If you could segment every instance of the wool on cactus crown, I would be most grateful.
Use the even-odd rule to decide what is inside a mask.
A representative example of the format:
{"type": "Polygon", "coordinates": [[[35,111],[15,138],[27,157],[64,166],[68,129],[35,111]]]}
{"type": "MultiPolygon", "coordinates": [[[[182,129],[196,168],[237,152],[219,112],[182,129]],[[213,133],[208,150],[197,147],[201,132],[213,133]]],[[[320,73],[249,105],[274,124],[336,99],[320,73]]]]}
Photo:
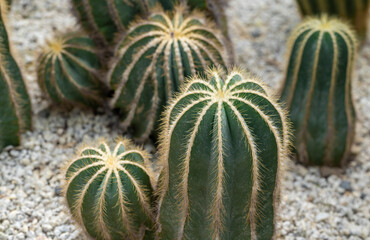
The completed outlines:
{"type": "Polygon", "coordinates": [[[55,102],[60,104],[71,105],[78,104],[88,106],[95,106],[101,102],[101,97],[104,87],[99,78],[99,73],[101,66],[93,41],[88,37],[79,33],[67,33],[67,34],[57,37],[49,42],[39,58],[38,75],[38,82],[41,89],[45,93],[55,102]]]}
{"type": "Polygon", "coordinates": [[[309,18],[294,30],[289,41],[289,59],[286,76],[281,95],[281,100],[286,102],[287,106],[290,110],[290,115],[295,133],[295,146],[299,161],[311,165],[322,165],[334,167],[343,167],[347,162],[353,140],[355,127],[355,111],[351,92],[352,72],[357,45],[355,36],[350,27],[342,21],[324,15],[317,18],[309,18]]]}
{"type": "Polygon", "coordinates": [[[281,175],[289,144],[289,126],[285,113],[267,87],[257,78],[240,70],[235,69],[227,77],[219,70],[211,70],[206,80],[200,77],[194,77],[183,87],[181,92],[170,104],[164,116],[160,142],[160,159],[163,169],[159,177],[158,190],[159,199],[158,208],[160,229],[158,239],[272,239],[275,235],[275,225],[281,175]]]}
{"type": "Polygon", "coordinates": [[[131,142],[125,139],[118,139],[115,146],[112,150],[106,140],[101,140],[98,147],[94,147],[86,146],[81,148],[78,153],[77,157],[73,158],[65,167],[65,176],[66,180],[64,190],[68,206],[74,218],[89,235],[98,239],[126,239],[135,240],[140,239],[154,231],[154,214],[152,211],[152,194],[154,181],[153,174],[148,167],[148,153],[140,148],[133,146],[131,142]]]}
{"type": "Polygon", "coordinates": [[[222,34],[214,28],[213,24],[204,18],[202,14],[196,11],[188,13],[184,6],[179,6],[172,12],[165,12],[160,9],[154,10],[147,20],[142,20],[133,24],[126,36],[120,43],[109,77],[111,87],[116,91],[111,105],[121,110],[123,117],[123,127],[133,126],[135,137],[139,140],[144,140],[150,135],[157,124],[164,106],[172,97],[173,92],[178,91],[185,78],[195,74],[199,74],[209,67],[219,65],[225,68],[228,64],[225,56],[226,54],[222,39],[222,34]]]}

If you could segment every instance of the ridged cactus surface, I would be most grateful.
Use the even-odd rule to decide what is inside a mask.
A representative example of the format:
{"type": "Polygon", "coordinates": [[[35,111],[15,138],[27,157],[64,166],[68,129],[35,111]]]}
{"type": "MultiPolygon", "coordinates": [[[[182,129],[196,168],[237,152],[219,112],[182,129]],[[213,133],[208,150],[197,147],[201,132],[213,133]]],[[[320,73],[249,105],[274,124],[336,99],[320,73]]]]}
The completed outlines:
{"type": "Polygon", "coordinates": [[[149,7],[155,4],[156,0],[72,0],[74,8],[84,29],[89,33],[98,44],[108,47],[114,43],[115,37],[124,31],[135,17],[146,14],[149,7]]]}
{"type": "Polygon", "coordinates": [[[107,142],[103,141],[98,148],[92,147],[88,147],[82,148],[77,157],[67,164],[65,176],[66,180],[65,187],[65,194],[70,211],[75,219],[92,238],[96,239],[124,239],[135,240],[142,239],[146,231],[152,231],[154,221],[151,203],[152,199],[152,176],[146,166],[148,160],[148,156],[146,152],[140,149],[134,147],[126,140],[118,140],[115,147],[111,150],[107,142]]]}
{"type": "Polygon", "coordinates": [[[54,40],[49,42],[44,52],[39,58],[38,75],[38,82],[41,88],[53,101],[57,103],[70,105],[75,104],[81,104],[89,106],[94,106],[99,103],[104,86],[100,81],[98,76],[101,66],[95,48],[93,41],[88,37],[77,34],[66,34],[65,36],[59,37],[54,40]]]}
{"type": "Polygon", "coordinates": [[[346,20],[348,20],[352,23],[361,39],[365,38],[366,34],[370,1],[368,0],[297,0],[300,10],[303,15],[312,15],[327,14],[336,16],[346,20]]]}
{"type": "Polygon", "coordinates": [[[0,76],[0,151],[6,146],[11,145],[15,146],[20,144],[20,132],[31,129],[32,125],[31,115],[32,115],[30,99],[19,68],[12,54],[7,31],[6,25],[7,5],[5,1],[1,0],[0,3],[0,76]]]}
{"type": "Polygon", "coordinates": [[[353,104],[351,89],[352,81],[352,71],[356,48],[356,41],[354,35],[348,26],[340,21],[323,16],[323,17],[309,19],[296,28],[290,39],[290,51],[286,77],[282,93],[281,99],[287,103],[295,132],[295,145],[299,161],[311,165],[323,165],[337,167],[344,166],[349,156],[355,128],[355,110],[353,104]]]}
{"type": "Polygon", "coordinates": [[[182,89],[181,93],[170,105],[163,119],[164,123],[160,140],[161,162],[164,166],[159,179],[159,228],[158,239],[205,239],[270,239],[275,237],[275,225],[279,194],[279,184],[289,142],[287,120],[283,111],[263,84],[257,78],[239,71],[233,71],[226,77],[218,71],[211,71],[207,80],[194,78],[182,89]]]}
{"type": "Polygon", "coordinates": [[[157,123],[164,105],[172,98],[173,92],[177,91],[185,78],[195,74],[200,74],[209,66],[219,65],[226,67],[225,52],[219,32],[199,14],[187,14],[183,8],[179,7],[170,15],[162,11],[152,13],[148,20],[140,21],[130,29],[125,39],[123,39],[117,52],[116,61],[110,74],[110,85],[116,91],[112,102],[113,106],[120,109],[123,115],[123,127],[133,126],[135,130],[135,137],[140,140],[147,138],[157,123]]]}

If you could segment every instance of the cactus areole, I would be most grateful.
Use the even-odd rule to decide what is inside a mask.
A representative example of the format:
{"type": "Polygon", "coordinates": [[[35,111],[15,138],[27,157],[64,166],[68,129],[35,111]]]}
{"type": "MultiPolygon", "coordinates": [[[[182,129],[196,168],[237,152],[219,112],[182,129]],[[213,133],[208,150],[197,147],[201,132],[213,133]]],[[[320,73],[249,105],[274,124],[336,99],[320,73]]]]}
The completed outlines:
{"type": "Polygon", "coordinates": [[[275,237],[275,224],[279,193],[279,184],[288,143],[288,125],[285,115],[266,87],[256,77],[234,70],[226,77],[219,71],[211,71],[207,80],[195,77],[182,89],[181,93],[170,105],[163,119],[163,126],[160,143],[163,168],[159,180],[159,218],[160,229],[158,239],[270,239],[275,237]]]}
{"type": "Polygon", "coordinates": [[[146,167],[148,159],[147,153],[140,149],[135,148],[126,140],[118,140],[115,148],[111,150],[104,140],[98,148],[90,147],[82,148],[78,156],[67,164],[65,176],[66,177],[65,194],[68,205],[74,218],[90,236],[96,239],[124,239],[135,240],[142,239],[147,231],[153,230],[154,219],[151,207],[152,195],[152,176],[146,167]]]}
{"type": "Polygon", "coordinates": [[[172,13],[167,13],[162,10],[155,11],[150,15],[148,20],[143,20],[133,25],[129,30],[127,35],[121,42],[116,55],[116,60],[110,74],[110,84],[115,93],[112,104],[115,108],[121,109],[123,127],[131,126],[134,130],[135,137],[139,140],[145,140],[152,132],[159,121],[160,116],[166,103],[172,98],[172,94],[177,91],[186,78],[192,75],[201,73],[210,66],[219,65],[225,67],[225,50],[221,40],[222,36],[200,13],[187,13],[184,7],[178,7],[172,13]]]}
{"type": "Polygon", "coordinates": [[[354,135],[355,125],[355,110],[353,104],[351,89],[352,81],[352,71],[356,49],[356,40],[349,26],[338,20],[323,16],[319,18],[310,18],[295,29],[290,39],[290,48],[289,60],[285,80],[282,91],[281,100],[285,102],[290,110],[290,115],[295,133],[295,146],[299,161],[305,164],[334,167],[342,167],[347,163],[354,135]]]}

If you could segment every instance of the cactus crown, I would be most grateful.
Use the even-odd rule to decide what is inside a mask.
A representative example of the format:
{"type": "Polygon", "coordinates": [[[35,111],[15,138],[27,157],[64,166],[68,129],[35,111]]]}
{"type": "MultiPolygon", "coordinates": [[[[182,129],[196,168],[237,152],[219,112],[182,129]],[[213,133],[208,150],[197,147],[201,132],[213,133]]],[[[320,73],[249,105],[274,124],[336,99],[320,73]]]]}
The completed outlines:
{"type": "Polygon", "coordinates": [[[295,144],[299,161],[312,165],[343,166],[348,156],[354,133],[355,112],[352,101],[351,85],[352,71],[357,45],[357,41],[353,31],[348,25],[334,18],[323,15],[317,18],[309,18],[294,30],[289,41],[289,61],[286,72],[286,76],[282,91],[282,99],[290,110],[290,114],[295,132],[295,144]]]}
{"type": "Polygon", "coordinates": [[[109,77],[111,87],[116,90],[112,103],[115,107],[120,108],[125,115],[123,123],[124,128],[131,124],[135,129],[135,137],[142,140],[148,137],[159,117],[163,107],[168,100],[172,98],[172,93],[178,90],[185,78],[201,72],[209,66],[216,65],[227,66],[224,59],[225,52],[220,35],[202,15],[196,12],[188,14],[183,6],[179,6],[172,12],[167,13],[162,10],[154,11],[147,20],[142,20],[132,25],[126,37],[122,41],[113,67],[109,77]]]}
{"type": "Polygon", "coordinates": [[[209,82],[196,76],[186,84],[179,95],[169,106],[164,117],[160,140],[161,162],[164,166],[159,179],[159,221],[161,225],[160,239],[195,239],[201,235],[205,239],[250,239],[252,235],[264,239],[274,236],[274,225],[279,189],[279,182],[283,161],[286,156],[289,143],[289,128],[285,114],[267,88],[256,78],[239,70],[232,71],[226,78],[221,70],[213,70],[208,73],[209,82]]]}
{"type": "Polygon", "coordinates": [[[153,175],[147,166],[149,154],[139,148],[135,147],[126,139],[117,139],[115,148],[111,151],[107,141],[102,140],[98,148],[90,147],[83,147],[79,152],[78,156],[67,164],[65,168],[65,173],[66,181],[64,190],[69,208],[76,221],[92,236],[96,238],[111,239],[118,239],[122,238],[135,239],[139,239],[144,236],[145,230],[153,227],[153,214],[151,210],[153,175]]]}

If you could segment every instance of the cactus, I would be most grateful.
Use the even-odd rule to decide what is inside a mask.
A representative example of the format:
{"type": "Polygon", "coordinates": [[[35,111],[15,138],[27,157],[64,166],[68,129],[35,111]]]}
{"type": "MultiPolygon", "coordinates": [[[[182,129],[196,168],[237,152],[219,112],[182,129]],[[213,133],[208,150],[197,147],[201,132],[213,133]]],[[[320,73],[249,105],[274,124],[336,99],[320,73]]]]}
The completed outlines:
{"type": "Polygon", "coordinates": [[[289,125],[283,111],[267,88],[257,78],[234,69],[226,79],[220,71],[210,71],[208,81],[195,77],[182,89],[181,93],[170,105],[164,116],[160,142],[160,158],[163,169],[160,175],[157,193],[159,197],[158,209],[159,213],[158,220],[160,224],[158,239],[270,239],[275,237],[275,224],[279,195],[279,183],[289,144],[289,125]]]}
{"type": "Polygon", "coordinates": [[[132,20],[137,16],[147,14],[148,8],[155,4],[156,0],[122,0],[118,1],[114,0],[72,0],[73,7],[83,27],[92,37],[96,42],[98,46],[109,47],[114,45],[116,36],[125,31],[132,20]]]}
{"type": "Polygon", "coordinates": [[[30,130],[32,126],[32,113],[30,99],[19,68],[12,54],[11,47],[9,41],[6,25],[7,5],[4,0],[0,0],[0,152],[5,146],[10,145],[16,146],[20,144],[20,132],[30,130]]]}
{"type": "Polygon", "coordinates": [[[364,39],[366,36],[368,16],[370,1],[368,0],[297,0],[298,5],[300,9],[302,15],[314,15],[325,14],[334,15],[343,19],[348,20],[352,23],[356,30],[360,39],[364,39]]]}
{"type": "Polygon", "coordinates": [[[322,17],[309,19],[296,28],[290,39],[290,57],[280,100],[286,101],[288,107],[295,132],[295,146],[299,161],[311,165],[322,165],[334,167],[344,166],[348,159],[354,135],[355,121],[355,110],[353,104],[351,89],[352,71],[356,48],[356,40],[350,28],[345,24],[338,20],[322,16],[322,17]]]}
{"type": "Polygon", "coordinates": [[[101,67],[93,42],[90,38],[77,34],[67,34],[49,42],[47,47],[39,59],[38,74],[38,82],[40,87],[54,102],[69,105],[77,103],[89,106],[96,106],[100,101],[103,85],[100,81],[98,73],[101,67]]]}
{"type": "Polygon", "coordinates": [[[117,60],[111,70],[110,77],[110,85],[116,91],[112,102],[113,106],[120,109],[124,116],[123,127],[133,126],[135,130],[135,136],[139,141],[147,138],[157,123],[164,106],[172,97],[172,93],[178,90],[180,85],[186,77],[201,72],[210,65],[218,65],[225,66],[224,49],[216,30],[200,15],[186,15],[184,8],[179,7],[170,16],[162,11],[153,12],[148,20],[143,20],[132,26],[127,35],[122,41],[116,55],[117,60]]]}
{"type": "Polygon", "coordinates": [[[80,150],[78,156],[67,164],[65,174],[66,181],[64,191],[68,206],[74,218],[91,237],[98,239],[142,239],[145,232],[153,230],[154,224],[154,218],[151,205],[153,188],[152,187],[152,175],[146,166],[148,159],[148,154],[143,150],[133,147],[129,140],[119,139],[113,151],[111,151],[106,141],[101,141],[99,148],[89,147],[85,147],[80,150]]]}

